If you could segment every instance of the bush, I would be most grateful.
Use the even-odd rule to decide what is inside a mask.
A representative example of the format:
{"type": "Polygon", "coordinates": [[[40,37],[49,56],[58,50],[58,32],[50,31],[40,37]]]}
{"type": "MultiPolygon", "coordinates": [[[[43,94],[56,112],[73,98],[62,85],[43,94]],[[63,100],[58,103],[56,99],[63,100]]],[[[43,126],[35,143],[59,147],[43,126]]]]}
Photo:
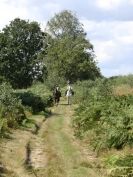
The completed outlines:
{"type": "Polygon", "coordinates": [[[23,121],[26,118],[23,107],[22,108],[21,102],[15,95],[10,85],[6,83],[4,83],[0,85],[0,133],[1,133],[6,129],[9,127],[12,128],[19,126],[23,121]]]}
{"type": "Polygon", "coordinates": [[[128,85],[132,87],[133,87],[133,75],[131,74],[124,76],[114,76],[108,79],[113,83],[113,85],[117,86],[124,85],[128,85]]]}
{"type": "Polygon", "coordinates": [[[50,90],[54,90],[52,89],[57,85],[64,86],[66,82],[66,81],[63,77],[59,77],[59,76],[55,74],[57,73],[52,73],[52,75],[49,75],[47,79],[46,78],[45,83],[50,90]]]}
{"type": "MultiPolygon", "coordinates": [[[[76,91],[75,102],[81,104],[75,109],[75,114],[72,121],[75,133],[76,136],[80,138],[85,139],[87,143],[92,146],[94,150],[99,151],[105,150],[105,152],[110,149],[113,148],[121,150],[126,146],[133,148],[133,98],[132,92],[126,92],[128,94],[117,94],[114,91],[119,84],[114,82],[114,80],[110,79],[99,79],[101,80],[92,81],[78,82],[76,86],[75,85],[76,91]]],[[[125,156],[121,157],[113,155],[112,157],[107,159],[105,163],[106,168],[108,172],[106,176],[111,177],[118,177],[122,176],[129,177],[133,176],[133,157],[130,153],[126,155],[124,151],[125,156]]],[[[131,80],[129,82],[126,77],[126,82],[120,82],[123,84],[129,84],[131,80]]],[[[125,88],[123,89],[123,93],[125,93],[125,88]]],[[[114,149],[113,152],[117,152],[114,149]]]]}
{"type": "Polygon", "coordinates": [[[42,111],[45,111],[45,108],[49,105],[50,105],[48,97],[47,99],[43,99],[39,96],[36,95],[29,91],[25,92],[23,92],[16,95],[22,100],[22,104],[27,107],[30,107],[32,111],[33,114],[35,114],[42,111]]]}
{"type": "Polygon", "coordinates": [[[29,89],[17,90],[15,93],[18,98],[21,99],[23,106],[27,107],[28,109],[29,107],[32,112],[34,114],[38,113],[42,111],[45,111],[45,108],[51,106],[53,104],[53,100],[51,95],[50,94],[50,93],[43,84],[38,84],[34,85],[30,88],[29,89]]]}
{"type": "Polygon", "coordinates": [[[84,94],[85,92],[81,93],[80,98],[80,99],[83,98],[82,102],[76,110],[75,115],[73,119],[73,126],[75,131],[75,135],[76,135],[81,138],[87,137],[94,149],[99,150],[105,148],[115,148],[119,149],[127,145],[132,146],[133,144],[133,137],[132,133],[133,129],[133,97],[132,95],[124,96],[114,96],[112,90],[112,86],[110,82],[106,79],[101,79],[103,80],[98,80],[93,83],[89,88],[89,89],[85,88],[84,90],[86,89],[86,97],[84,94]]]}

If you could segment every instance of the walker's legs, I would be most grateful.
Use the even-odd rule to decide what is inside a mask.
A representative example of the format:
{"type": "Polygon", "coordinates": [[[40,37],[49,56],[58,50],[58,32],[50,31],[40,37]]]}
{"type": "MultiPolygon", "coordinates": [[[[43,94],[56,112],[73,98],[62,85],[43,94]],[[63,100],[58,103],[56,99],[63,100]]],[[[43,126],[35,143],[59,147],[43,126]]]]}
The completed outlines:
{"type": "Polygon", "coordinates": [[[69,106],[69,95],[67,98],[67,103],[69,106]]]}
{"type": "Polygon", "coordinates": [[[69,95],[67,98],[68,105],[72,104],[71,103],[71,99],[69,95]]]}

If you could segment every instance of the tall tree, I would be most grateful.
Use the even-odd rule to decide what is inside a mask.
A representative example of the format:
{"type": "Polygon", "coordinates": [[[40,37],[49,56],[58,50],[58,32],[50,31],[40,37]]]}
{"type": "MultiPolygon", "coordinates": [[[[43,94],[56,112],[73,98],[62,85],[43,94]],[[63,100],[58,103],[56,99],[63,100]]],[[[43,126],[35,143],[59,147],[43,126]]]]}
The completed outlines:
{"type": "Polygon", "coordinates": [[[48,75],[52,77],[53,79],[53,75],[60,77],[62,77],[66,80],[76,81],[77,80],[94,79],[97,77],[101,76],[100,70],[97,66],[97,62],[95,61],[94,56],[93,45],[86,38],[86,33],[85,33],[82,25],[79,21],[77,17],[70,11],[65,10],[60,13],[55,15],[48,23],[47,26],[47,30],[50,35],[51,35],[52,39],[48,47],[46,56],[45,61],[48,71],[48,75]]]}
{"type": "Polygon", "coordinates": [[[55,15],[50,21],[48,21],[47,25],[47,29],[50,33],[52,36],[57,37],[61,37],[65,35],[74,36],[72,37],[76,36],[75,37],[82,34],[83,35],[85,35],[84,28],[83,30],[83,26],[79,21],[78,19],[71,11],[65,10],[60,13],[56,14],[55,15]]]}
{"type": "Polygon", "coordinates": [[[41,61],[39,56],[43,49],[44,35],[41,30],[39,24],[36,22],[31,22],[23,20],[22,20],[18,18],[12,21],[9,25],[4,28],[0,34],[0,75],[2,76],[12,84],[12,86],[16,88],[16,87],[21,88],[29,86],[31,84],[35,77],[41,76],[43,71],[42,68],[41,61]]]}

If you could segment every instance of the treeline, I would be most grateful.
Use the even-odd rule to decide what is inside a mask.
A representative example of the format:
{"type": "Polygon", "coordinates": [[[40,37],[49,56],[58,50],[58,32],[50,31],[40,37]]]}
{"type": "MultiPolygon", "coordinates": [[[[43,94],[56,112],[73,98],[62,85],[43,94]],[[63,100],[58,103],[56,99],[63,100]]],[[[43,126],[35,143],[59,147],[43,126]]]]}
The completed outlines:
{"type": "Polygon", "coordinates": [[[97,81],[90,81],[78,82],[75,87],[77,91],[75,98],[75,102],[80,103],[75,113],[73,120],[73,125],[76,136],[86,141],[95,151],[99,152],[99,154],[104,152],[108,154],[104,160],[105,165],[105,169],[108,168],[109,176],[116,177],[126,175],[124,176],[129,177],[133,175],[132,171],[133,159],[132,153],[133,141],[133,90],[132,83],[133,75],[129,75],[127,76],[120,76],[107,79],[106,78],[100,79],[95,80],[97,81]],[[114,154],[108,153],[114,148],[114,154]],[[119,149],[119,154],[115,152],[119,149]],[[127,150],[123,150],[127,148],[127,150]]]}
{"type": "Polygon", "coordinates": [[[100,69],[97,66],[93,49],[93,46],[87,38],[83,26],[73,12],[65,10],[57,14],[52,18],[48,22],[45,28],[47,30],[42,30],[38,22],[32,21],[32,22],[17,18],[12,21],[0,31],[0,134],[7,130],[5,129],[16,127],[22,124],[27,121],[27,117],[25,113],[27,109],[34,114],[42,111],[45,112],[45,108],[51,104],[52,104],[52,99],[49,95],[46,86],[50,89],[54,87],[56,83],[57,84],[61,84],[66,83],[67,80],[71,80],[71,82],[75,82],[78,80],[85,80],[90,79],[94,80],[98,77],[101,77],[100,69]],[[30,89],[31,86],[38,81],[43,83],[43,86],[39,85],[34,89],[30,89]],[[22,89],[15,91],[13,89],[22,89]],[[42,94],[46,92],[46,95],[42,94]]]}
{"type": "Polygon", "coordinates": [[[48,21],[45,32],[42,30],[38,22],[32,22],[24,20],[17,18],[10,22],[0,33],[0,82],[4,81],[8,81],[14,88],[26,88],[32,85],[35,80],[41,81],[47,83],[49,85],[57,83],[63,83],[67,80],[71,80],[73,82],[80,80],[94,79],[101,76],[100,70],[97,66],[93,49],[93,46],[87,38],[83,26],[79,21],[75,14],[70,11],[65,10],[58,14],[54,14],[56,15],[48,21]]]}

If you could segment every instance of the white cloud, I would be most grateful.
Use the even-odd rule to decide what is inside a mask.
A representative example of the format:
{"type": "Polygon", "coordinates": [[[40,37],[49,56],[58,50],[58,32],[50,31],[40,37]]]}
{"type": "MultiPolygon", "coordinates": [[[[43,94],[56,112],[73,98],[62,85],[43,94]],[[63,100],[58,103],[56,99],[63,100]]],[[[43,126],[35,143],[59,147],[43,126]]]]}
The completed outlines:
{"type": "Polygon", "coordinates": [[[60,4],[58,4],[53,2],[49,2],[45,4],[44,3],[44,7],[49,11],[53,13],[57,12],[61,10],[61,8],[60,4]]]}
{"type": "Polygon", "coordinates": [[[113,54],[116,52],[117,48],[117,44],[114,44],[116,43],[112,40],[108,41],[101,41],[95,40],[93,41],[96,53],[97,59],[100,63],[104,63],[104,62],[108,61],[108,62],[113,60],[113,54]]]}
{"type": "Polygon", "coordinates": [[[12,20],[17,17],[26,18],[26,20],[28,16],[29,18],[29,12],[27,7],[26,0],[23,0],[19,1],[19,4],[15,4],[13,3],[18,2],[16,1],[11,0],[13,1],[3,0],[0,2],[0,20],[1,18],[0,28],[2,28],[12,20]]]}
{"type": "Polygon", "coordinates": [[[121,44],[126,45],[132,45],[133,47],[133,36],[118,36],[117,39],[121,44]]]}
{"type": "Polygon", "coordinates": [[[129,0],[129,2],[132,6],[133,4],[133,0],[129,0]]]}
{"type": "Polygon", "coordinates": [[[115,76],[122,75],[127,75],[132,73],[132,65],[126,65],[126,66],[125,68],[125,64],[120,64],[120,66],[118,67],[113,67],[115,68],[111,67],[113,68],[104,67],[102,70],[102,74],[107,77],[115,76]]]}
{"type": "Polygon", "coordinates": [[[88,33],[88,36],[91,42],[94,46],[95,54],[96,52],[97,59],[101,68],[102,73],[106,76],[107,76],[132,73],[133,60],[131,61],[132,52],[133,46],[133,21],[113,21],[109,22],[105,21],[100,22],[94,21],[90,21],[86,19],[82,19],[82,23],[84,24],[85,28],[88,33]]]}
{"type": "MultiPolygon", "coordinates": [[[[62,9],[60,8],[62,8],[60,4],[56,3],[56,1],[50,1],[50,2],[47,0],[44,2],[43,0],[37,1],[39,0],[0,0],[0,20],[1,18],[0,24],[0,28],[1,30],[4,26],[9,24],[9,22],[18,17],[24,19],[28,19],[33,21],[33,20],[37,21],[41,23],[41,27],[44,23],[45,24],[49,17],[51,18],[55,13],[61,11],[62,9]]],[[[43,27],[44,29],[44,26],[43,27]]]]}
{"type": "Polygon", "coordinates": [[[123,1],[124,0],[97,0],[96,3],[96,4],[99,8],[107,10],[111,10],[116,8],[120,6],[123,1]]]}

